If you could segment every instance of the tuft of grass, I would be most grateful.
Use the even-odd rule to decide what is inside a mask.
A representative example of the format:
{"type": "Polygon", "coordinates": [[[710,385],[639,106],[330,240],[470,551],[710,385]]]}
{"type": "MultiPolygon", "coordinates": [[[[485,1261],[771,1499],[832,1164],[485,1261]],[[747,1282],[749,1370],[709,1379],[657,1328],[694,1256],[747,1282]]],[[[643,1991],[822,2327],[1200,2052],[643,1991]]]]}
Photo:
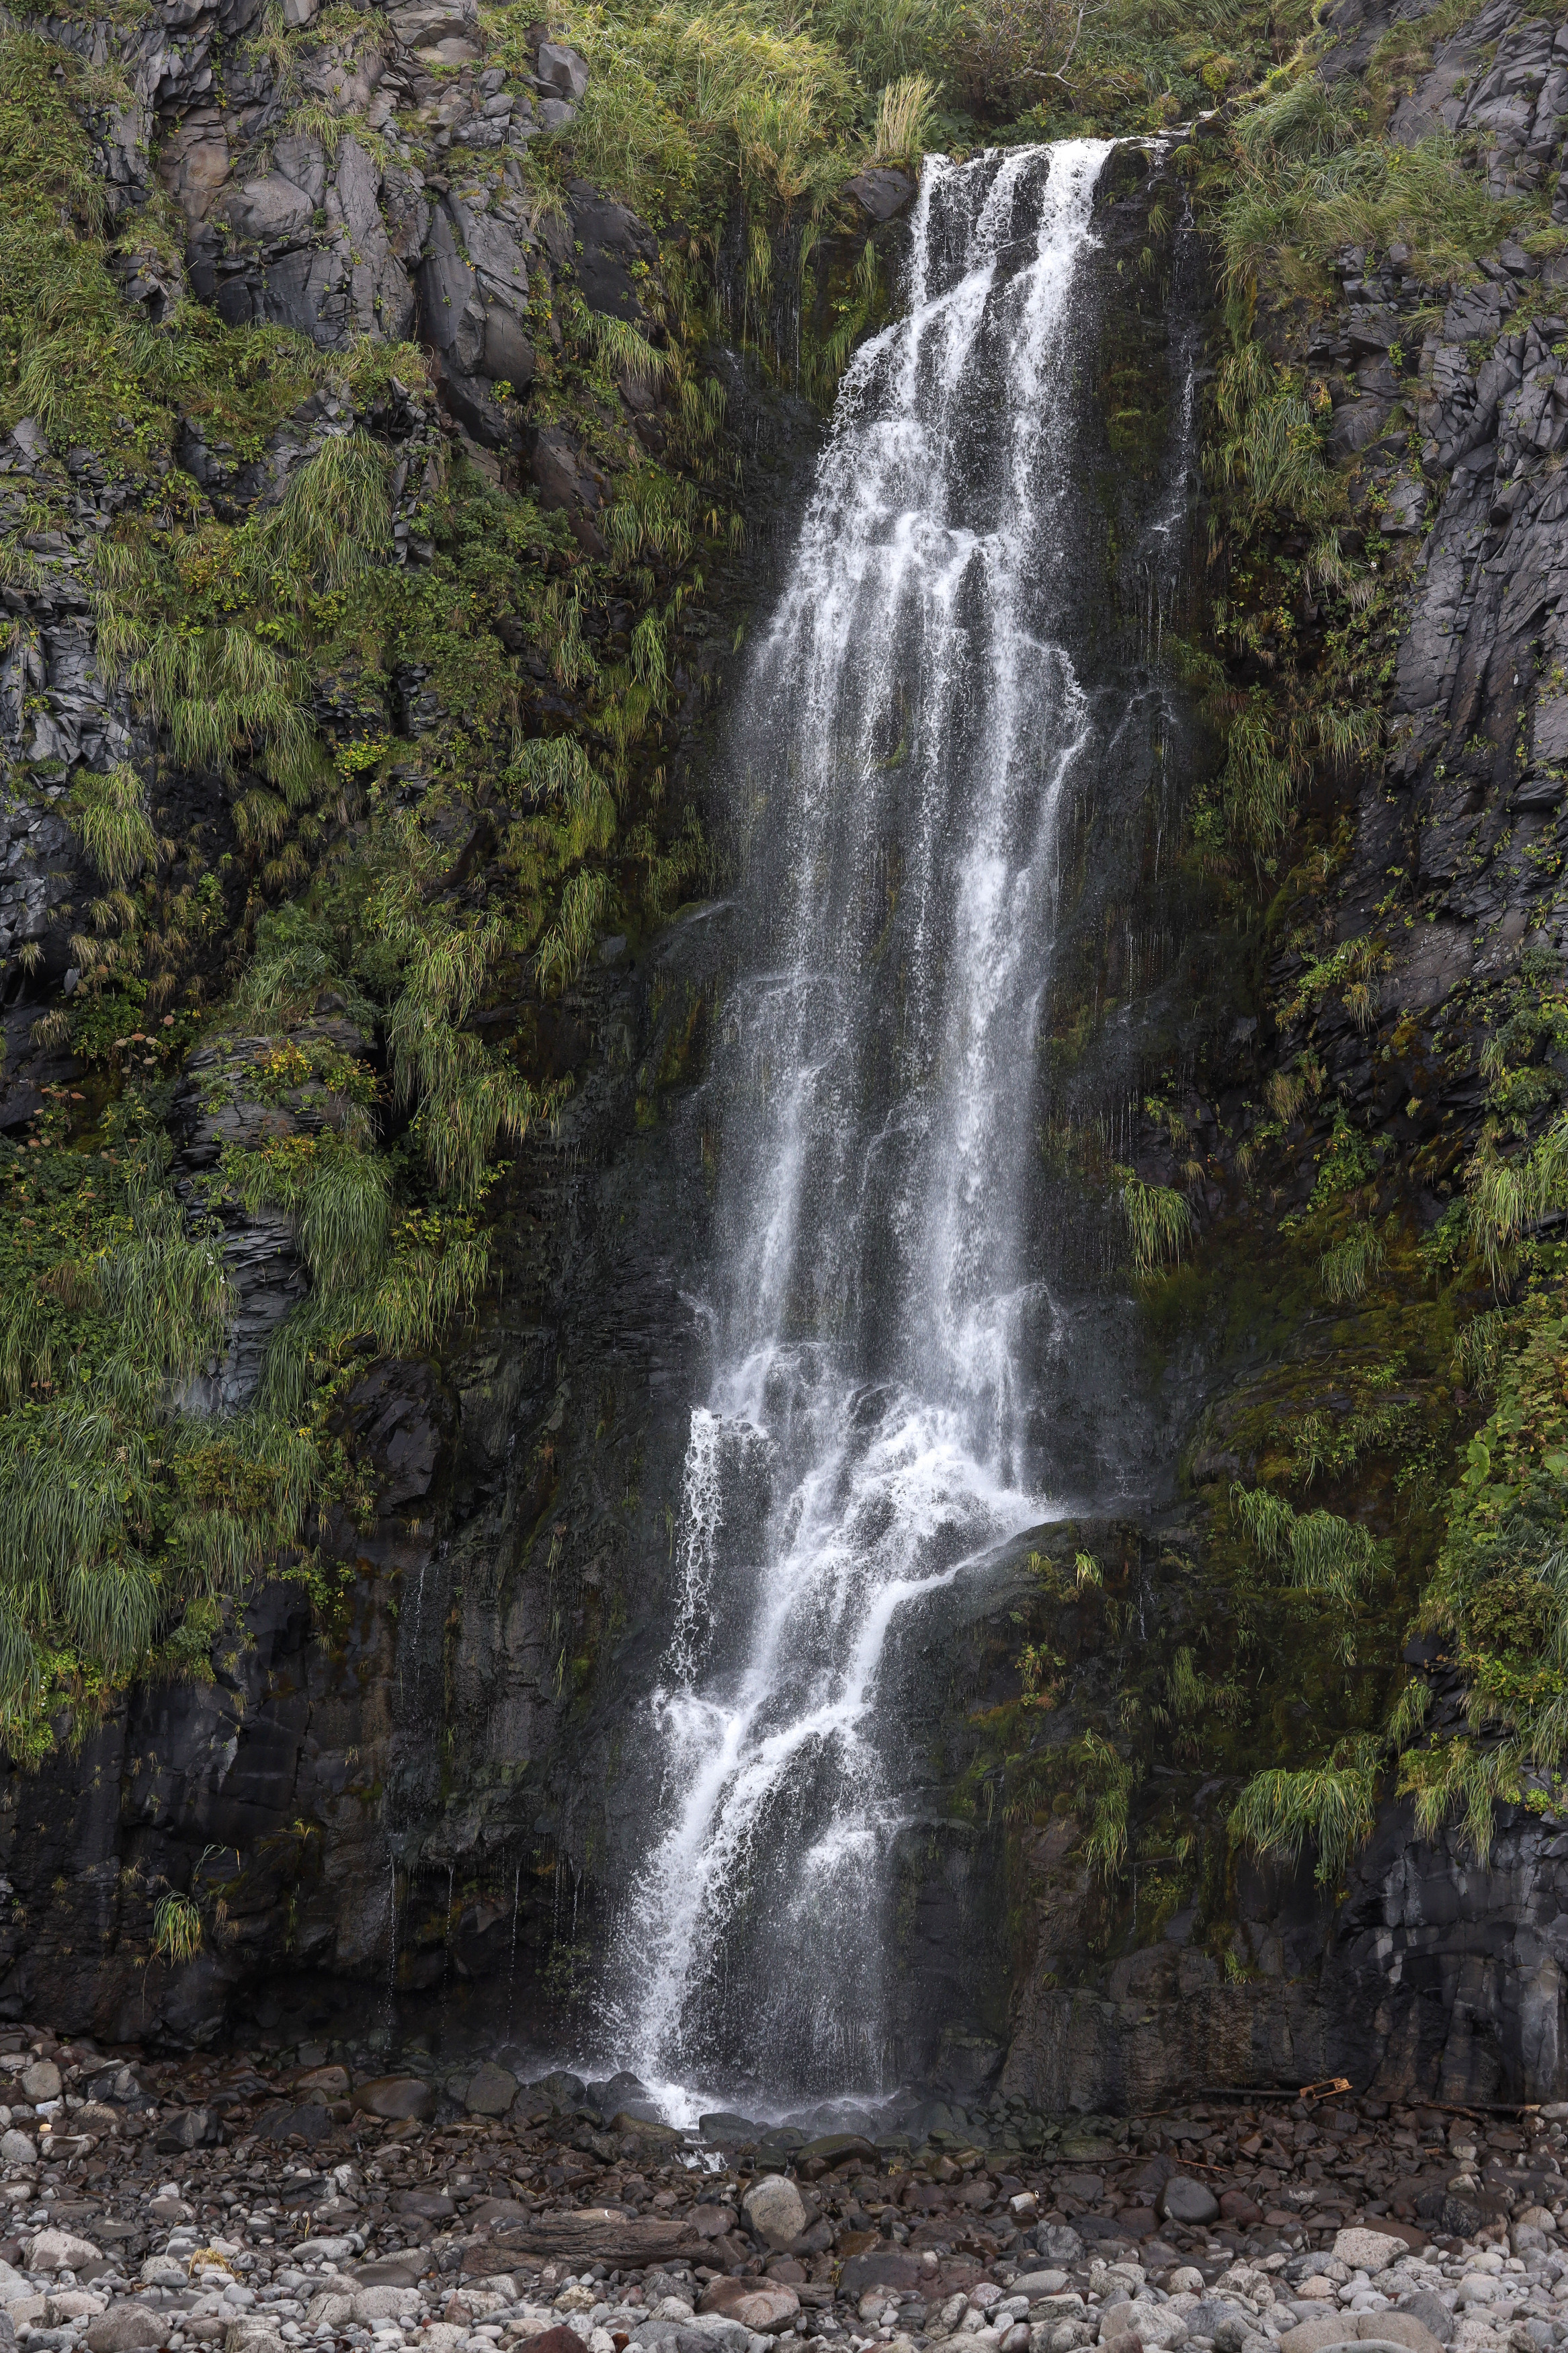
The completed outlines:
{"type": "MultiPolygon", "coordinates": [[[[758,220],[795,204],[819,206],[854,167],[851,142],[859,97],[852,76],[831,43],[800,25],[785,30],[762,8],[735,0],[702,6],[690,0],[664,0],[664,5],[637,11],[579,4],[559,19],[562,33],[585,55],[593,72],[572,136],[577,169],[616,191],[658,227],[683,220],[716,248],[733,193],[758,220]]],[[[522,66],[521,26],[508,60],[522,66]]]]}
{"type": "Polygon", "coordinates": [[[1326,261],[1335,253],[1356,244],[1384,251],[1396,241],[1410,248],[1413,269],[1430,286],[1468,275],[1479,258],[1534,218],[1535,209],[1523,200],[1500,204],[1462,164],[1452,140],[1436,134],[1404,147],[1372,133],[1357,92],[1347,80],[1327,85],[1304,59],[1273,77],[1236,123],[1236,183],[1219,217],[1223,276],[1232,289],[1268,287],[1293,297],[1322,291],[1326,261]]]}
{"type": "Polygon", "coordinates": [[[1496,1287],[1505,1281],[1514,1248],[1550,1215],[1568,1208],[1568,1113],[1563,1113],[1549,1126],[1528,1153],[1506,1158],[1498,1149],[1498,1127],[1489,1122],[1467,1171],[1467,1219],[1471,1249],[1496,1287]]]}
{"type": "Polygon", "coordinates": [[[919,163],[928,142],[936,90],[930,77],[922,73],[905,74],[886,86],[880,93],[868,160],[873,164],[894,163],[919,163]]]}
{"type": "Polygon", "coordinates": [[[67,820],[103,880],[112,887],[122,887],[157,860],[159,841],[144,806],[142,780],[132,767],[123,764],[103,776],[79,769],[66,804],[67,820]]]}
{"type": "Polygon", "coordinates": [[[1360,1598],[1382,1561],[1379,1546],[1369,1531],[1323,1509],[1300,1515],[1287,1499],[1264,1487],[1246,1488],[1237,1483],[1230,1492],[1234,1514],[1263,1559],[1280,1567],[1287,1582],[1302,1591],[1327,1595],[1345,1605],[1360,1598]]]}
{"type": "Polygon", "coordinates": [[[1089,1728],[1075,1746],[1074,1757],[1079,1768],[1077,1796],[1079,1806],[1089,1814],[1083,1852],[1089,1869],[1108,1884],[1119,1877],[1127,1855],[1129,1808],[1137,1775],[1132,1766],[1105,1737],[1089,1728]]]}
{"type": "Polygon", "coordinates": [[[607,312],[591,311],[580,305],[576,324],[585,333],[599,359],[613,375],[641,386],[657,387],[669,377],[677,365],[673,352],[654,346],[635,324],[607,312]]]}
{"type": "Polygon", "coordinates": [[[572,877],[563,892],[557,918],[540,944],[535,963],[541,989],[548,993],[558,993],[576,976],[586,961],[601,924],[610,894],[609,879],[601,873],[584,871],[572,877]]]}
{"type": "Polygon", "coordinates": [[[1243,1788],[1229,1817],[1228,1831],[1233,1844],[1244,1846],[1260,1859],[1278,1858],[1294,1866],[1309,1841],[1317,1851],[1316,1881],[1324,1887],[1339,1883],[1353,1851],[1365,1842],[1373,1828],[1381,1753],[1378,1742],[1360,1735],[1339,1743],[1323,1763],[1298,1770],[1270,1769],[1255,1776],[1243,1788]]]}
{"type": "Polygon", "coordinates": [[[1260,860],[1267,859],[1288,833],[1295,817],[1295,792],[1289,769],[1277,752],[1267,698],[1255,693],[1228,726],[1226,764],[1219,783],[1220,802],[1227,838],[1260,860]]]}
{"type": "Polygon", "coordinates": [[[1239,323],[1234,320],[1232,345],[1217,370],[1215,396],[1219,430],[1212,462],[1222,480],[1236,486],[1244,495],[1243,517],[1249,530],[1271,516],[1318,524],[1340,512],[1345,492],[1324,457],[1323,436],[1326,419],[1310,406],[1299,372],[1276,365],[1239,323]]]}
{"type": "Polygon", "coordinates": [[[1149,1185],[1129,1168],[1116,1171],[1121,1181],[1120,1200],[1131,1241],[1134,1263],[1139,1274],[1148,1275],[1179,1261],[1183,1249],[1192,1236],[1194,1222],[1191,1208],[1184,1196],[1173,1188],[1149,1185]]]}
{"type": "Polygon", "coordinates": [[[199,1909],[188,1897],[174,1892],[163,1896],[154,1907],[153,1949],[157,1956],[175,1967],[189,1962],[201,1951],[204,1938],[203,1925],[199,1909]]]}
{"type": "Polygon", "coordinates": [[[1383,1271],[1387,1257],[1383,1240],[1371,1221],[1361,1220],[1352,1225],[1344,1235],[1324,1247],[1320,1259],[1320,1275],[1325,1293],[1331,1301],[1341,1303],[1363,1297],[1373,1276],[1383,1271]]]}
{"type": "Polygon", "coordinates": [[[291,473],[281,501],[258,529],[250,559],[252,593],[259,598],[280,585],[285,595],[342,591],[389,557],[393,546],[391,508],[385,455],[368,433],[359,427],[325,440],[310,461],[291,473]]]}

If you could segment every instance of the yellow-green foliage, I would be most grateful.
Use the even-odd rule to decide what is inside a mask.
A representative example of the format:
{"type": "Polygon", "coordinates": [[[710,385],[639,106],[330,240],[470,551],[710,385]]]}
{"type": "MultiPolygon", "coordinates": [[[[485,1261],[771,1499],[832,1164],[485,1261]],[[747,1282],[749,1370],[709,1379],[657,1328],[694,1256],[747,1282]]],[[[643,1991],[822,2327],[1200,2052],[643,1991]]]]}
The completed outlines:
{"type": "MultiPolygon", "coordinates": [[[[85,443],[101,451],[113,473],[135,476],[172,444],[179,414],[214,421],[241,452],[253,455],[267,433],[320,379],[327,364],[303,339],[279,330],[227,330],[211,311],[191,303],[155,328],[127,301],[107,262],[104,182],[94,160],[87,117],[122,106],[125,91],[67,50],[12,24],[0,29],[0,427],[31,414],[60,448],[85,443]]],[[[125,228],[129,242],[176,246],[179,233],[164,224],[158,199],[147,215],[132,214],[125,228]]]]}
{"type": "Polygon", "coordinates": [[[58,1711],[79,1735],[98,1701],[134,1673],[163,1664],[198,1665],[217,1625],[217,1603],[239,1589],[278,1546],[299,1541],[323,1470],[313,1431],[268,1426],[256,1415],[217,1430],[181,1410],[182,1386],[205,1355],[222,1352],[230,1302],[219,1235],[202,1219],[193,1227],[165,1184],[166,1142],[154,1133],[94,1152],[0,1146],[5,1214],[0,1220],[0,1740],[22,1757],[47,1749],[58,1711]]]}
{"type": "Polygon", "coordinates": [[[1485,1129],[1470,1166],[1467,1198],[1471,1243],[1495,1284],[1502,1279],[1525,1233],[1550,1211],[1561,1209],[1568,1200],[1568,1114],[1557,1119],[1529,1153],[1507,1157],[1500,1151],[1497,1129],[1491,1124],[1485,1129]]]}
{"type": "Polygon", "coordinates": [[[1322,447],[1327,414],[1310,406],[1301,370],[1273,363],[1249,332],[1247,321],[1233,311],[1229,318],[1230,347],[1219,364],[1215,397],[1219,430],[1210,463],[1224,481],[1237,486],[1245,495],[1243,520],[1250,529],[1268,517],[1318,524],[1342,509],[1344,491],[1326,462],[1322,447]]]}
{"type": "Polygon", "coordinates": [[[67,810],[72,828],[102,879],[113,887],[124,886],[155,860],[158,853],[157,837],[145,810],[142,782],[133,768],[124,764],[101,776],[84,769],[74,777],[67,810]]]}
{"type": "Polygon", "coordinates": [[[1322,1509],[1300,1515],[1287,1499],[1263,1488],[1245,1489],[1237,1485],[1231,1493],[1236,1514],[1263,1559],[1280,1567],[1286,1581],[1305,1592],[1327,1595],[1342,1603],[1352,1602],[1363,1591],[1378,1566],[1378,1546],[1368,1531],[1322,1509]]]}
{"type": "Polygon", "coordinates": [[[1356,244],[1382,250],[1399,241],[1410,248],[1413,269],[1429,285],[1467,272],[1510,230],[1546,222],[1542,207],[1494,200],[1474,173],[1465,170],[1450,141],[1435,135],[1405,147],[1372,133],[1351,78],[1326,85],[1307,64],[1299,63],[1277,74],[1237,121],[1237,180],[1220,221],[1225,269],[1230,284],[1295,293],[1321,290],[1323,265],[1334,252],[1356,244]]]}
{"type": "Polygon", "coordinates": [[[136,533],[110,542],[100,552],[97,580],[99,659],[107,678],[122,674],[132,691],[168,730],[174,755],[192,765],[229,769],[242,753],[266,757],[268,772],[291,800],[304,797],[315,775],[315,738],[308,704],[310,601],[346,588],[384,560],[390,543],[390,510],[383,456],[366,433],[356,431],[326,440],[310,461],[296,470],[279,506],[232,529],[214,523],[154,534],[136,533]]]}
{"type": "Polygon", "coordinates": [[[1320,1262],[1324,1290],[1332,1302],[1341,1303],[1363,1296],[1373,1275],[1382,1271],[1387,1260],[1384,1240],[1371,1221],[1357,1220],[1346,1231],[1324,1248],[1320,1262]]]}
{"type": "MultiPolygon", "coordinates": [[[[1494,1402],[1486,1421],[1471,1440],[1450,1506],[1447,1539],[1422,1605],[1422,1620],[1441,1635],[1465,1682],[1471,1725],[1487,1736],[1488,1772],[1513,1781],[1526,1767],[1552,1770],[1568,1756],[1568,1299],[1552,1281],[1508,1313],[1489,1332],[1494,1402]]],[[[1474,1740],[1439,1744],[1438,1751],[1406,1759],[1406,1784],[1420,1794],[1427,1819],[1436,1820],[1449,1799],[1463,1806],[1474,1837],[1484,1814],[1477,1791],[1478,1751],[1474,1740]]]]}
{"type": "Polygon", "coordinates": [[[573,5],[558,20],[564,35],[588,58],[592,76],[573,137],[578,170],[620,191],[644,216],[660,225],[680,218],[716,237],[733,189],[763,218],[783,205],[822,199],[855,167],[847,142],[858,117],[860,95],[836,48],[796,23],[786,27],[765,8],[736,0],[704,7],[688,0],[668,0],[652,8],[573,5]]]}
{"type": "Polygon", "coordinates": [[[191,1960],[200,1951],[204,1938],[203,1924],[198,1907],[187,1897],[173,1892],[162,1897],[154,1907],[153,1948],[159,1957],[176,1966],[191,1960]]]}

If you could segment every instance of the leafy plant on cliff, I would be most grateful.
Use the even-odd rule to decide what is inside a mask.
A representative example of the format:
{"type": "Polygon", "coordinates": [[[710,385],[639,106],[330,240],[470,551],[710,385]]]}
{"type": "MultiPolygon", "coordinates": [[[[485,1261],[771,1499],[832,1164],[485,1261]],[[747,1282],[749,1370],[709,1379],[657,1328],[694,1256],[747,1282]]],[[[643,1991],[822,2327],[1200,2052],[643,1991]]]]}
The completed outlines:
{"type": "Polygon", "coordinates": [[[167,1145],[154,1130],[95,1153],[0,1146],[0,1178],[8,1195],[0,1265],[0,1737],[15,1757],[34,1758],[52,1746],[58,1717],[79,1738],[99,1704],[135,1672],[201,1670],[224,1598],[237,1593],[269,1556],[299,1540],[324,1473],[315,1433],[249,1417],[219,1428],[184,1410],[184,1387],[207,1353],[223,1350],[230,1295],[218,1234],[203,1220],[192,1228],[165,1186],[167,1145]]]}
{"type": "MultiPolygon", "coordinates": [[[[1285,1583],[1300,1593],[1331,1598],[1345,1611],[1363,1596],[1381,1563],[1380,1546],[1368,1530],[1321,1508],[1300,1514],[1288,1499],[1263,1486],[1247,1488],[1238,1484],[1231,1490],[1232,1509],[1260,1559],[1280,1572],[1285,1583]]],[[[1342,1639],[1347,1646],[1353,1645],[1353,1620],[1345,1616],[1342,1639]]]]}
{"type": "Polygon", "coordinates": [[[1150,1275],[1178,1260],[1193,1231],[1193,1214],[1185,1197],[1173,1188],[1151,1185],[1126,1167],[1113,1172],[1120,1180],[1120,1201],[1132,1245],[1134,1264],[1140,1274],[1150,1275]]]}
{"type": "Polygon", "coordinates": [[[1237,120],[1237,177],[1219,222],[1226,275],[1232,288],[1268,283],[1294,295],[1321,290],[1323,265],[1331,255],[1353,245],[1384,250],[1396,242],[1405,244],[1422,280],[1435,285],[1465,270],[1535,208],[1495,200],[1479,180],[1460,169],[1451,141],[1434,135],[1406,145],[1369,134],[1364,107],[1349,78],[1326,84],[1306,57],[1278,73],[1237,120]]]}
{"type": "Polygon", "coordinates": [[[1319,1260],[1324,1292],[1336,1303],[1360,1298],[1364,1293],[1371,1278],[1386,1264],[1386,1250],[1382,1237],[1370,1220],[1354,1221],[1343,1234],[1325,1247],[1319,1260]]]}
{"type": "Polygon", "coordinates": [[[1317,1852],[1315,1877],[1321,1886],[1337,1884],[1353,1851],[1364,1842],[1373,1826],[1377,1784],[1382,1764],[1382,1744],[1368,1736],[1352,1736],[1338,1744],[1322,1764],[1296,1770],[1272,1768],[1257,1775],[1245,1786],[1231,1812],[1228,1827],[1232,1843],[1244,1845],[1261,1859],[1279,1859],[1294,1867],[1309,1841],[1317,1852]]]}
{"type": "Polygon", "coordinates": [[[175,1892],[162,1896],[154,1906],[153,1948],[155,1954],[174,1967],[189,1961],[200,1951],[204,1941],[203,1924],[199,1909],[189,1898],[175,1892]]]}

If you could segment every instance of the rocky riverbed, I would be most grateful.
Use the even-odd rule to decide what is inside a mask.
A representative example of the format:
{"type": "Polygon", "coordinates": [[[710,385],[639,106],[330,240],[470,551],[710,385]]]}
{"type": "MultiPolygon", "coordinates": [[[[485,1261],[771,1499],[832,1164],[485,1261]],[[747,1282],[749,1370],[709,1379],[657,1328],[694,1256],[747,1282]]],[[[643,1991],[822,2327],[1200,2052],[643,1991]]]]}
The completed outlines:
{"type": "Polygon", "coordinates": [[[957,2353],[1075,2353],[1088,2346],[1313,2353],[1360,2339],[1419,2353],[1527,2353],[1568,2340],[1568,2253],[1563,2253],[1564,2105],[1501,2115],[1247,2094],[1137,2119],[1034,2117],[1018,2106],[913,2113],[914,2130],[818,2134],[715,2115],[687,2134],[655,2120],[633,2077],[591,2087],[563,2073],[526,2087],[494,2062],[442,2075],[420,2051],[398,2073],[370,2073],[324,2051],[172,2063],[21,2030],[0,2035],[8,2126],[0,2143],[0,2337],[40,2353],[142,2353],[222,2344],[226,2353],[490,2353],[536,2339],[539,2353],[764,2353],[773,2338],[905,2353],[957,2340],[957,2353]]]}

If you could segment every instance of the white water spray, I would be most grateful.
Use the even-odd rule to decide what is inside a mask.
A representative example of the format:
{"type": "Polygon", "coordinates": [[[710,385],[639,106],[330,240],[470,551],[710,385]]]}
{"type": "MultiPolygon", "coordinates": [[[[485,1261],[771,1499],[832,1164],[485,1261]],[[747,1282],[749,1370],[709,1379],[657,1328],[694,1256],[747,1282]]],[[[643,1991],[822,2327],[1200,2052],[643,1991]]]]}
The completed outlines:
{"type": "Polygon", "coordinates": [[[735,790],[749,816],[758,963],[726,1002],[732,1066],[721,1184],[717,1377],[693,1416],[676,1546],[677,1610],[656,1709],[664,1779],[647,1854],[616,1934],[616,2043],[679,2114],[678,2084],[765,2081],[775,2090],[874,2087],[885,2079],[890,1852],[906,1819],[891,1659],[923,1602],[1014,1534],[1050,1514],[1022,1369],[1052,1351],[1053,1302],[1030,1276],[1037,1016],[1050,970],[1063,808],[1093,724],[1058,622],[1075,599],[1068,513],[1076,386],[1073,294],[1108,142],[1081,141],[926,166],[912,223],[905,316],[864,345],[849,367],[786,589],[755,660],[740,739],[757,762],[735,790]]]}

